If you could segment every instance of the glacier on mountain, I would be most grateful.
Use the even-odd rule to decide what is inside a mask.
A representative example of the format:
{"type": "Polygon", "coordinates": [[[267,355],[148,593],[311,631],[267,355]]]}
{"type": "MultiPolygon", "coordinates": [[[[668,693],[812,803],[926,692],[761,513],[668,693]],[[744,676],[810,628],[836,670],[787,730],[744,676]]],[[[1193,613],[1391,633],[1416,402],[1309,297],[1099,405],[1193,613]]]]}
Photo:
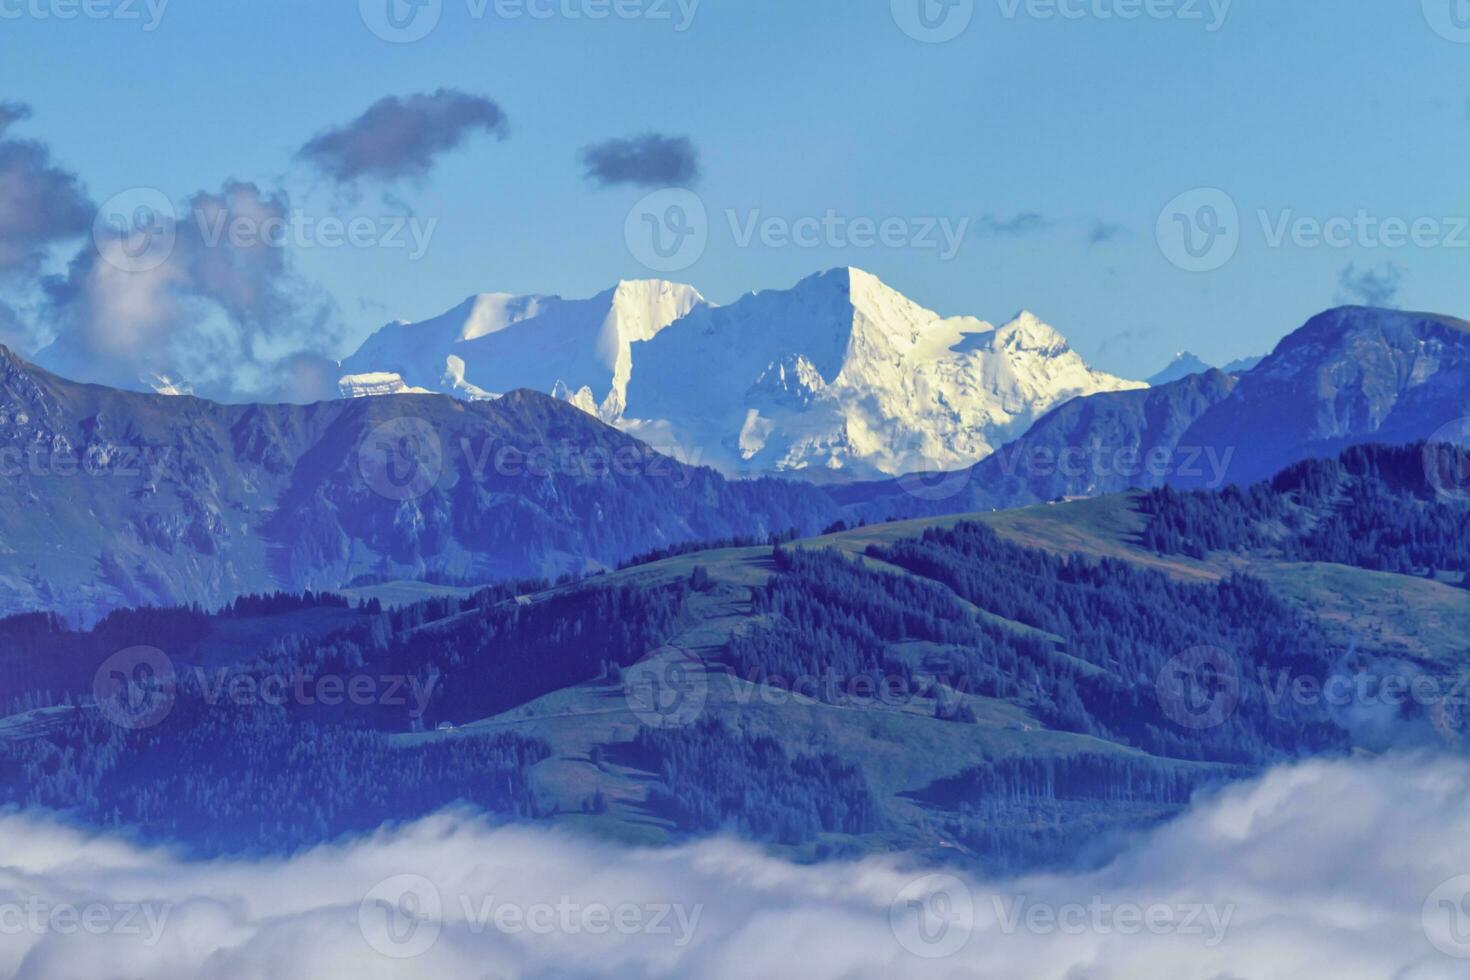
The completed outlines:
{"type": "Polygon", "coordinates": [[[848,478],[967,466],[988,455],[1052,408],[1076,396],[1147,386],[1092,370],[1057,331],[1026,311],[999,327],[971,317],[942,318],[862,270],[843,268],[813,275],[790,289],[752,293],[723,308],[708,302],[692,287],[661,281],[624,282],[588,300],[479,295],[434,320],[385,326],[343,363],[345,393],[379,394],[358,379],[394,374],[405,388],[423,388],[467,398],[524,387],[549,392],[655,445],[678,447],[690,458],[735,474],[779,473],[848,478]]]}

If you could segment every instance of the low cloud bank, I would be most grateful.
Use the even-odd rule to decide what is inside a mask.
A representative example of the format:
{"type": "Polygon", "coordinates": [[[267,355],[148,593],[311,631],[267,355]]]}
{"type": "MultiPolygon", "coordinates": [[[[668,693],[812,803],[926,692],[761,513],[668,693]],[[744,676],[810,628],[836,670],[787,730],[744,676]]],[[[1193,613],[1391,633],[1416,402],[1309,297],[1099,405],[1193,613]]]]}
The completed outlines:
{"type": "Polygon", "coordinates": [[[621,848],[537,828],[495,828],[470,813],[451,812],[343,845],[318,848],[286,860],[198,862],[83,832],[25,813],[0,816],[0,975],[27,978],[127,976],[169,978],[611,977],[998,978],[1225,980],[1318,977],[1423,980],[1466,976],[1470,962],[1470,851],[1470,763],[1458,759],[1400,756],[1377,760],[1314,762],[1284,767],[1196,804],[1186,815],[1142,838],[1103,871],[998,881],[909,868],[889,859],[798,867],[727,839],[656,851],[621,848]]]}

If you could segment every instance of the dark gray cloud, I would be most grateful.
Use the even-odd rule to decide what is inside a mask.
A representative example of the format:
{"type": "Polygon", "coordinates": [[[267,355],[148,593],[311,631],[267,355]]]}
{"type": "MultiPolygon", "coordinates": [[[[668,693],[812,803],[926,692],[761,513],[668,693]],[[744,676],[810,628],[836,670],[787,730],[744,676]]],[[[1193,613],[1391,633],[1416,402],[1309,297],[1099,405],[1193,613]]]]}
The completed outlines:
{"type": "Polygon", "coordinates": [[[1384,308],[1394,307],[1406,273],[1405,269],[1395,263],[1389,262],[1380,267],[1359,270],[1356,264],[1349,264],[1339,275],[1338,302],[1384,308]]]}
{"type": "Polygon", "coordinates": [[[1098,219],[1093,222],[1087,234],[1087,242],[1089,246],[1095,246],[1112,242],[1123,236],[1125,229],[1120,225],[1098,219]]]}
{"type": "Polygon", "coordinates": [[[0,136],[4,135],[5,131],[16,122],[29,118],[31,113],[29,107],[23,104],[8,102],[0,102],[0,136]]]}
{"type": "Polygon", "coordinates": [[[585,176],[603,187],[625,184],[649,187],[668,187],[689,186],[697,182],[701,173],[699,152],[687,137],[646,133],[635,137],[614,139],[585,148],[580,157],[586,169],[585,176]]]}
{"type": "Polygon", "coordinates": [[[300,149],[297,157],[310,163],[337,182],[350,183],[362,178],[386,181],[423,177],[431,170],[438,156],[459,147],[472,133],[483,132],[504,139],[508,131],[507,117],[499,105],[490,99],[451,89],[440,89],[432,93],[382,99],[346,125],[321,132],[300,149]]]}
{"type": "Polygon", "coordinates": [[[342,398],[338,383],[342,372],[337,361],[320,353],[301,351],[279,359],[270,369],[276,383],[259,394],[259,400],[274,403],[308,404],[342,398]]]}
{"type": "Polygon", "coordinates": [[[1043,215],[1035,212],[1022,212],[1007,220],[1002,220],[988,214],[981,219],[982,226],[991,235],[1003,237],[1018,237],[1044,231],[1052,226],[1053,222],[1043,215]]]}
{"type": "Polygon", "coordinates": [[[34,274],[52,245],[84,233],[91,225],[96,210],[74,175],[54,165],[48,149],[40,143],[6,137],[9,126],[30,116],[28,106],[0,102],[0,276],[34,274]]]}
{"type": "Polygon", "coordinates": [[[292,217],[287,194],[266,192],[253,183],[231,181],[218,192],[199,192],[187,201],[181,217],[162,219],[147,231],[158,250],[155,254],[140,246],[141,234],[136,228],[100,235],[73,259],[66,274],[46,281],[46,319],[56,339],[38,358],[44,366],[77,380],[133,388],[157,376],[186,380],[202,396],[234,401],[276,391],[286,394],[309,389],[308,400],[314,400],[317,387],[280,377],[297,371],[298,363],[280,361],[282,352],[297,350],[302,358],[332,347],[339,335],[334,306],[295,274],[282,240],[271,233],[292,217]],[[152,259],[140,265],[140,253],[152,259]]]}

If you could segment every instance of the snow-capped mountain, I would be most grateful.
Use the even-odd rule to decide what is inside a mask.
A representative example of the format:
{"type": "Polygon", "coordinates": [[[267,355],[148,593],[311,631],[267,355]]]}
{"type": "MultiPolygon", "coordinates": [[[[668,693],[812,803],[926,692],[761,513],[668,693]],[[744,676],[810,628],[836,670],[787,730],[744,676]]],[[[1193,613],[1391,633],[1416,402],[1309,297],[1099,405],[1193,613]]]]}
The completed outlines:
{"type": "Polygon", "coordinates": [[[382,392],[386,374],[403,384],[467,397],[524,386],[548,391],[650,442],[730,473],[787,472],[853,478],[973,464],[1016,435],[1051,408],[1078,395],[1147,387],[1091,369],[1058,332],[1025,311],[999,328],[971,317],[946,318],[913,302],[866,272],[844,268],[811,276],[790,289],[751,293],[725,308],[709,304],[691,287],[662,282],[623,283],[589,301],[479,296],[433,321],[386,326],[344,363],[343,390],[352,395],[382,392]]]}
{"type": "Polygon", "coordinates": [[[383,327],[342,364],[344,394],[355,396],[414,389],[425,389],[477,400],[496,397],[496,393],[524,387],[560,395],[608,421],[620,418],[632,367],[630,344],[650,339],[679,318],[707,304],[693,287],[660,281],[626,281],[588,300],[566,300],[556,296],[476,295],[439,317],[419,323],[396,322],[383,327]]]}
{"type": "Polygon", "coordinates": [[[1025,311],[1000,328],[971,317],[946,318],[913,302],[865,271],[844,268],[811,276],[791,289],[753,293],[726,307],[699,309],[649,342],[634,346],[635,365],[624,424],[658,445],[666,435],[710,464],[731,471],[838,471],[849,476],[963,466],[983,458],[1056,404],[1080,395],[1144,386],[1092,370],[1057,331],[1025,311]]]}

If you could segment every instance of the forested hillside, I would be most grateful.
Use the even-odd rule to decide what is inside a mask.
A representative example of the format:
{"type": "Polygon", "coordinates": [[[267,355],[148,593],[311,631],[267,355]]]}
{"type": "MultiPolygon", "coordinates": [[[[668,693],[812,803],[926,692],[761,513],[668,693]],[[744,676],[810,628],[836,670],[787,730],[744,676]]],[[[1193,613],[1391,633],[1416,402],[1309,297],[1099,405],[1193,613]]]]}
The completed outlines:
{"type": "Polygon", "coordinates": [[[1269,481],[1243,488],[1230,486],[1220,493],[1157,489],[1142,497],[1141,507],[1149,517],[1144,542],[1159,552],[1202,557],[1210,551],[1263,552],[1290,561],[1322,561],[1394,573],[1428,575],[1446,571],[1462,576],[1470,567],[1470,497],[1460,489],[1464,474],[1470,474],[1470,453],[1458,446],[1420,444],[1405,447],[1361,446],[1346,450],[1336,459],[1314,460],[1293,465],[1269,481]]]}
{"type": "MultiPolygon", "coordinates": [[[[40,613],[0,621],[0,802],[63,809],[83,822],[169,836],[203,853],[289,849],[465,802],[507,819],[553,820],[650,843],[727,831],[809,858],[903,848],[1008,872],[1069,861],[1118,833],[1168,818],[1196,792],[1287,759],[1361,749],[1352,715],[1320,702],[1280,696],[1274,677],[1326,679],[1343,664],[1342,622],[1327,625],[1269,574],[1281,562],[1325,562],[1411,574],[1452,599],[1465,593],[1423,580],[1430,571],[1456,579],[1465,568],[1468,508],[1426,473],[1424,449],[1367,447],[1289,469],[1267,484],[1210,494],[1169,491],[1022,514],[830,530],[822,539],[727,537],[709,552],[673,545],[632,561],[625,570],[577,581],[516,580],[394,607],[327,594],[245,596],[214,613],[195,607],[117,611],[85,630],[40,613]],[[693,683],[694,712],[672,725],[629,695],[651,664],[655,682],[693,683]],[[1160,560],[1160,554],[1215,555],[1227,549],[1232,561],[1160,560]],[[1169,687],[1180,675],[1189,685],[1182,715],[1169,687]],[[106,696],[115,679],[129,695],[121,705],[106,696]],[[135,661],[138,649],[155,651],[167,661],[135,661]]],[[[1348,624],[1359,630],[1401,618],[1401,594],[1361,594],[1348,624]]],[[[1411,722],[1423,706],[1408,704],[1397,720],[1411,722]]],[[[1435,671],[1463,669],[1446,654],[1435,671]]]]}

